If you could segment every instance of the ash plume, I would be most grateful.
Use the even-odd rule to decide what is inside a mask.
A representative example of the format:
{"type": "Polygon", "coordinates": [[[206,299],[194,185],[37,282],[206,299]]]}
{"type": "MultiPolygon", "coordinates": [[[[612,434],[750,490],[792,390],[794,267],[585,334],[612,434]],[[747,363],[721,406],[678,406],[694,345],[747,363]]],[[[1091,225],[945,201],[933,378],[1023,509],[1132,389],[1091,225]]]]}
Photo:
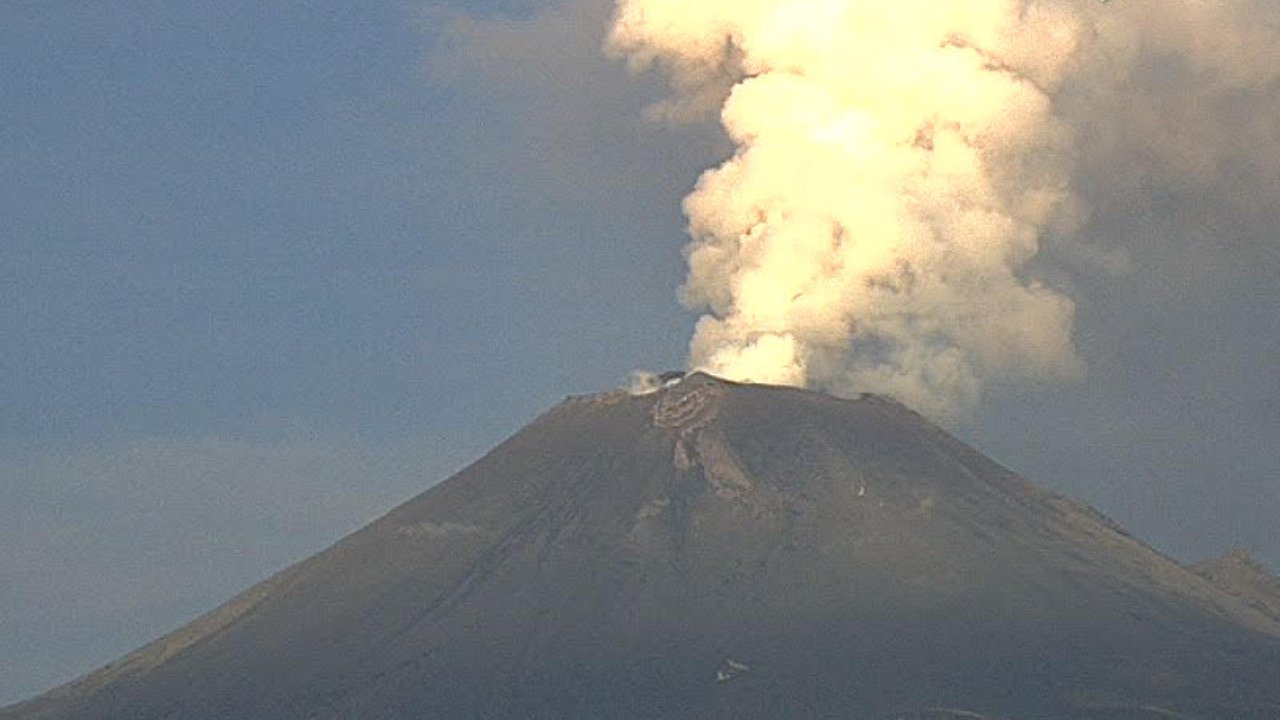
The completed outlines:
{"type": "MultiPolygon", "coordinates": [[[[732,379],[807,386],[846,396],[866,390],[887,393],[937,418],[961,417],[979,401],[985,385],[996,379],[1062,380],[1084,371],[1073,342],[1075,304],[1064,291],[1038,280],[1030,269],[1047,236],[1071,246],[1108,188],[1151,186],[1151,177],[1209,184],[1227,162],[1245,163],[1233,124],[1255,140],[1263,158],[1280,146],[1274,120],[1245,114],[1223,127],[1213,121],[1227,96],[1273,111],[1276,77],[1277,31],[1257,18],[1278,15],[1252,0],[1087,2],[1072,0],[900,0],[892,3],[863,0],[619,0],[606,48],[639,72],[656,66],[670,77],[674,96],[654,108],[655,117],[679,120],[711,105],[735,147],[732,157],[704,174],[684,203],[691,237],[682,302],[702,313],[691,343],[689,365],[732,379]],[[1174,73],[1186,83],[1187,104],[1169,115],[1157,105],[1178,95],[1142,83],[1174,73]],[[1173,59],[1178,71],[1150,66],[1173,59]],[[1082,191],[1081,176],[1101,181],[1082,191]]],[[[1108,257],[1107,250],[1080,241],[1074,254],[1108,257]]]]}

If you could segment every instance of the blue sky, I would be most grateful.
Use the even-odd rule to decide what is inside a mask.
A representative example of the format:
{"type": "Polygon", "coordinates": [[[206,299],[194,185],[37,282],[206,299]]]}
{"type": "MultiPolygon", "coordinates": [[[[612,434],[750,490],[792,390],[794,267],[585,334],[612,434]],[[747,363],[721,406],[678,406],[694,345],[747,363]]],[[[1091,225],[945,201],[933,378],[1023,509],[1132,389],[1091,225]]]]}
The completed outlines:
{"type": "MultiPolygon", "coordinates": [[[[608,2],[424,5],[404,2],[13,2],[0,7],[0,569],[0,702],[16,701],[113,659],[343,535],[448,475],[565,395],[611,388],[632,369],[680,366],[693,319],[675,299],[683,274],[680,199],[728,147],[713,126],[659,127],[642,118],[659,89],[652,79],[634,79],[598,53],[608,2]]],[[[962,436],[1037,482],[1091,502],[1174,556],[1196,560],[1238,544],[1280,567],[1280,451],[1278,236],[1275,210],[1240,211],[1204,189],[1147,188],[1099,209],[1090,231],[1124,239],[1131,266],[1121,282],[1084,273],[1062,275],[1080,306],[1078,341],[1090,373],[1066,386],[998,388],[962,436]]]]}
{"type": "Polygon", "coordinates": [[[680,144],[642,127],[639,97],[615,97],[612,125],[549,129],[528,118],[561,109],[479,76],[485,68],[453,65],[425,8],[407,3],[18,3],[0,9],[0,336],[0,466],[0,648],[0,702],[12,701],[101,664],[369,520],[468,462],[564,395],[610,388],[635,366],[681,363],[688,321],[672,297],[680,273],[679,197],[697,169],[680,144]],[[604,168],[603,154],[563,157],[556,145],[609,143],[620,164],[604,168]]]}

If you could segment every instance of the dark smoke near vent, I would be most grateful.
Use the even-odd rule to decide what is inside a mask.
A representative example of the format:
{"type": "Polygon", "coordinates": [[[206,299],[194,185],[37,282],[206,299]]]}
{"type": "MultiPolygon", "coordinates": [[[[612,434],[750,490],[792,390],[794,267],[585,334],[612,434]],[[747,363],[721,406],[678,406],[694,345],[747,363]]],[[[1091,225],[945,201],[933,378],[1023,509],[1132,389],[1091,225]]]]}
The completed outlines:
{"type": "Polygon", "coordinates": [[[797,389],[734,384],[696,373],[643,396],[623,391],[566,400],[469,467],[325,551],[267,580],[213,613],[75,683],[0,713],[2,720],[322,720],[388,718],[791,720],[798,718],[912,718],[1273,720],[1280,715],[1280,621],[1275,580],[1240,555],[1191,571],[1146,546],[1091,509],[1033,486],[898,403],[871,394],[848,401],[797,389]]]}

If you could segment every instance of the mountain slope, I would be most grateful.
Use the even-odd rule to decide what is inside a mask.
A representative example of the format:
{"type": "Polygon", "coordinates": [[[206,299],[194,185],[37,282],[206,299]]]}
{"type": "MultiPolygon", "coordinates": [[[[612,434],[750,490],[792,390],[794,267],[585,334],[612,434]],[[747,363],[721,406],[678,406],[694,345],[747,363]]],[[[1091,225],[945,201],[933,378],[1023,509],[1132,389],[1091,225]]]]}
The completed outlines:
{"type": "Polygon", "coordinates": [[[615,393],[565,401],[469,468],[183,630],[80,682],[0,713],[3,720],[435,718],[942,718],[1276,718],[1280,712],[1280,622],[1150,549],[1089,509],[1035,487],[896,403],[873,395],[849,401],[793,389],[738,385],[696,374],[649,396],[615,393]]]}
{"type": "Polygon", "coordinates": [[[1242,600],[1248,605],[1280,623],[1280,579],[1259,564],[1246,553],[1240,550],[1233,550],[1220,558],[1200,563],[1192,567],[1193,571],[1205,578],[1225,592],[1242,600]]]}

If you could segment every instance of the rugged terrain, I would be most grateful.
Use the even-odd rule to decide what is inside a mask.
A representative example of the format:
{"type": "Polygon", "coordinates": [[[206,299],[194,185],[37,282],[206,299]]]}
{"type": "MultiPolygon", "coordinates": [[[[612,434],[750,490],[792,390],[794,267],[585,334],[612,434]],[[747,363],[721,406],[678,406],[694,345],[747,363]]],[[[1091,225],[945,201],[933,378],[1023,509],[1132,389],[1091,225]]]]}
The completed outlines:
{"type": "Polygon", "coordinates": [[[1155,552],[1094,511],[1034,486],[890,399],[872,396],[847,401],[795,389],[734,384],[695,374],[644,396],[615,393],[566,400],[471,466],[318,555],[271,578],[208,616],[69,686],[0,712],[2,720],[317,720],[397,718],[774,720],[915,718],[1275,720],[1280,714],[1280,599],[1273,579],[1258,567],[1208,566],[1196,573],[1155,552]]]}

